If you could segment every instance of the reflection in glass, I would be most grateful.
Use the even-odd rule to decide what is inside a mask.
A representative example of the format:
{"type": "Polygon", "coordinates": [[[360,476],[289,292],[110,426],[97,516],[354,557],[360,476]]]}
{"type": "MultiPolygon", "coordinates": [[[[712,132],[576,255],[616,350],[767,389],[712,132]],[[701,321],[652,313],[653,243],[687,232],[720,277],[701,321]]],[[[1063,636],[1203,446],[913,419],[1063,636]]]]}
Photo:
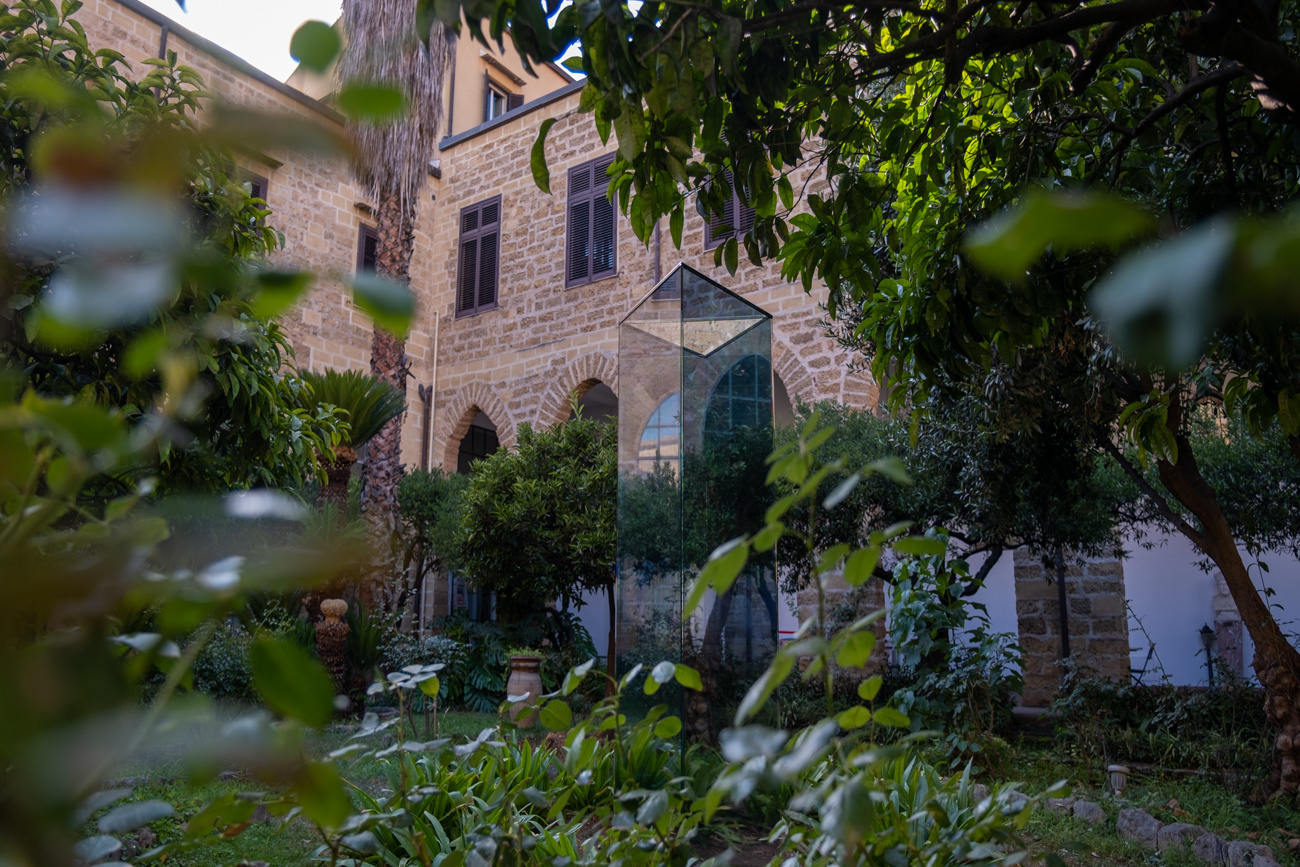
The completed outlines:
{"type": "Polygon", "coordinates": [[[638,469],[645,473],[653,473],[656,464],[668,461],[673,465],[680,454],[680,396],[678,392],[673,392],[660,403],[647,422],[641,436],[638,453],[638,469]]]}
{"type": "Polygon", "coordinates": [[[708,594],[699,611],[682,612],[684,594],[715,547],[760,527],[773,495],[765,484],[766,458],[772,449],[773,421],[770,315],[692,269],[680,265],[623,320],[620,329],[619,384],[619,479],[617,627],[618,668],[621,672],[665,660],[690,664],[700,672],[705,692],[684,694],[677,686],[667,686],[646,702],[665,703],[682,716],[689,735],[710,737],[726,724],[744,690],[765,665],[778,644],[775,569],[771,556],[754,558],[726,595],[708,594]]]}

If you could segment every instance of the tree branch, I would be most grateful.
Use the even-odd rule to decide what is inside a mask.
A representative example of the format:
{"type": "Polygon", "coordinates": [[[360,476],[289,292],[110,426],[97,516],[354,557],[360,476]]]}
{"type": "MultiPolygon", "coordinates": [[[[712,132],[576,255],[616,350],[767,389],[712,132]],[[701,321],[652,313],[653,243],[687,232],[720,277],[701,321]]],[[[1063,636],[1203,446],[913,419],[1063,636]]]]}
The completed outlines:
{"type": "Polygon", "coordinates": [[[1174,511],[1167,501],[1123,454],[1109,436],[1097,435],[1096,441],[1100,447],[1114,458],[1124,472],[1148,498],[1162,517],[1173,525],[1190,540],[1203,549],[1205,541],[1201,533],[1174,511]]]}

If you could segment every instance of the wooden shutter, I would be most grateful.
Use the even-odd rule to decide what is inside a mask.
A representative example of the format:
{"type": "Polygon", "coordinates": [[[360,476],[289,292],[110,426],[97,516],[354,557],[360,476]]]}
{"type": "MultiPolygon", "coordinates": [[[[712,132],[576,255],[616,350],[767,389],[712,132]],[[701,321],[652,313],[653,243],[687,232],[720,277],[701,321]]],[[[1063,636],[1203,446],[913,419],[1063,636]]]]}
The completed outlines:
{"type": "Polygon", "coordinates": [[[495,308],[497,304],[499,276],[499,252],[501,197],[497,197],[462,209],[460,217],[460,240],[459,244],[456,311],[458,315],[476,313],[495,308]]]}
{"type": "Polygon", "coordinates": [[[615,275],[617,266],[616,207],[607,197],[608,184],[605,173],[615,157],[608,155],[570,170],[569,179],[566,257],[566,288],[615,275]]]}
{"type": "Polygon", "coordinates": [[[731,194],[724,206],[722,215],[713,217],[707,225],[705,243],[707,249],[715,248],[732,236],[743,236],[753,227],[755,215],[754,209],[744,204],[732,171],[728,169],[725,173],[728,184],[731,188],[731,194]]]}
{"type": "Polygon", "coordinates": [[[513,93],[507,94],[507,111],[511,111],[520,107],[524,104],[524,98],[523,94],[513,93]]]}
{"type": "Polygon", "coordinates": [[[357,268],[358,272],[367,271],[377,271],[377,259],[378,237],[376,228],[362,223],[359,230],[357,262],[357,268]]]}

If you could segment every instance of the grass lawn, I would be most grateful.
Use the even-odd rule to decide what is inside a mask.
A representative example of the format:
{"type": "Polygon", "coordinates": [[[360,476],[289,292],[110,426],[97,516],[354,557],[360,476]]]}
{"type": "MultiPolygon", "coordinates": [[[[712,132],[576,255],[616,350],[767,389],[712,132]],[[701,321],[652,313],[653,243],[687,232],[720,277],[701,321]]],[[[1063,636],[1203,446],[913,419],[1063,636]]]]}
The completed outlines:
{"type": "MultiPolygon", "coordinates": [[[[1257,807],[1247,805],[1242,788],[1204,777],[1133,775],[1122,799],[1103,791],[1098,769],[1062,761],[1049,740],[1026,740],[1012,747],[1005,761],[1004,778],[1021,781],[1026,792],[1039,792],[1061,778],[1071,782],[1074,797],[1095,801],[1105,809],[1108,821],[1093,825],[1051,812],[1035,813],[1026,828],[1026,841],[1037,864],[1048,852],[1055,852],[1073,867],[1160,865],[1187,867],[1198,864],[1188,851],[1156,853],[1119,839],[1115,829],[1117,813],[1126,806],[1141,807],[1165,823],[1181,821],[1200,825],[1230,840],[1247,839],[1271,847],[1281,864],[1300,867],[1296,852],[1288,850],[1288,840],[1300,838],[1300,815],[1285,805],[1273,804],[1257,807]]],[[[188,781],[181,758],[197,739],[210,737],[218,723],[213,723],[211,731],[201,727],[171,742],[156,744],[113,772],[114,777],[135,786],[131,800],[164,800],[177,808],[178,816],[152,825],[161,843],[180,836],[183,821],[216,797],[231,792],[264,792],[268,785],[254,778],[232,773],[199,785],[188,781]]],[[[319,842],[310,824],[297,819],[281,826],[278,822],[256,822],[239,835],[214,845],[169,857],[167,864],[195,867],[263,862],[274,867],[307,867],[319,842]]],[[[388,786],[384,763],[344,756],[337,765],[346,781],[377,795],[388,786]]],[[[493,714],[445,713],[440,716],[440,735],[472,737],[496,722],[493,714]]],[[[304,751],[320,756],[347,744],[353,728],[341,725],[307,735],[304,751]]],[[[220,715],[232,718],[240,709],[225,708],[220,715]]],[[[423,739],[422,725],[408,735],[423,739]]],[[[127,860],[133,854],[128,837],[127,860]]]]}
{"type": "Polygon", "coordinates": [[[1289,840],[1300,838],[1300,814],[1287,804],[1271,803],[1255,807],[1246,802],[1246,784],[1229,783],[1204,776],[1164,776],[1133,774],[1121,798],[1104,791],[1099,768],[1092,768],[1092,780],[1081,765],[1065,763],[1052,753],[1050,741],[1020,743],[1008,765],[1007,777],[1026,781],[1026,790],[1038,791],[1056,780],[1065,779],[1073,786],[1072,796],[1100,804],[1107,813],[1107,822],[1092,825],[1061,814],[1042,812],[1032,818],[1027,829],[1031,851],[1038,855],[1054,851],[1071,865],[1202,865],[1186,851],[1158,853],[1119,839],[1115,823],[1121,808],[1140,807],[1165,823],[1184,822],[1199,825],[1229,841],[1246,840],[1271,847],[1279,863],[1300,867],[1300,858],[1287,848],[1289,840]]]}

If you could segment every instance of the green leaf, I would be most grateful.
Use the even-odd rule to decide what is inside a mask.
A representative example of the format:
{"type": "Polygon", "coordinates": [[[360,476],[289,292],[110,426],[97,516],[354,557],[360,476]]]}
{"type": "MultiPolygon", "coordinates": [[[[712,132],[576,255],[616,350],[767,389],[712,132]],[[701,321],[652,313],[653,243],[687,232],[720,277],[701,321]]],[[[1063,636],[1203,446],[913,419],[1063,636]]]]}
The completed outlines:
{"type": "Polygon", "coordinates": [[[566,674],[563,682],[561,691],[564,696],[570,695],[593,668],[596,659],[593,658],[573,668],[566,674]]]}
{"type": "Polygon", "coordinates": [[[910,722],[909,718],[901,712],[894,708],[886,706],[877,709],[873,715],[873,721],[877,724],[889,727],[896,727],[898,728],[910,726],[910,722]]]}
{"type": "Polygon", "coordinates": [[[111,810],[98,821],[98,829],[101,834],[117,834],[127,832],[175,814],[174,808],[170,805],[160,801],[153,800],[122,805],[111,810]]]}
{"type": "Polygon", "coordinates": [[[877,546],[853,551],[847,558],[843,572],[844,579],[850,586],[856,588],[872,577],[879,560],[881,552],[877,546]]]}
{"type": "Polygon", "coordinates": [[[554,699],[543,706],[540,712],[540,721],[545,727],[554,731],[569,729],[572,724],[572,712],[567,703],[559,699],[554,699]]]}
{"type": "Polygon", "coordinates": [[[1090,304],[1119,347],[1137,362],[1181,368],[1196,361],[1220,311],[1219,283],[1230,267],[1237,238],[1236,226],[1225,217],[1205,221],[1173,239],[1124,257],[1112,272],[1100,281],[1091,295],[1090,304]]]}
{"type": "Polygon", "coordinates": [[[316,823],[327,828],[339,828],[351,813],[351,802],[342,781],[332,765],[320,762],[308,762],[301,767],[293,778],[292,788],[304,813],[316,823]]]}
{"type": "Polygon", "coordinates": [[[964,244],[965,252],[977,267],[1010,282],[1023,280],[1029,267],[1050,247],[1058,256],[1076,250],[1104,247],[1111,249],[1153,230],[1157,222],[1151,214],[1111,194],[1071,191],[1052,194],[1036,190],[1025,196],[1017,205],[973,230],[964,244]]]}
{"type": "Polygon", "coordinates": [[[850,730],[862,727],[872,721],[872,712],[867,708],[859,705],[849,708],[838,715],[837,721],[842,728],[850,730]]]}
{"type": "Polygon", "coordinates": [[[360,272],[353,278],[351,286],[355,303],[380,326],[399,337],[405,337],[415,314],[415,299],[409,288],[367,272],[360,272]]]}
{"type": "Polygon", "coordinates": [[[883,678],[879,675],[875,675],[859,683],[857,691],[860,698],[868,702],[873,701],[879,693],[883,683],[883,678]]]}
{"type": "Polygon", "coordinates": [[[300,720],[314,727],[321,727],[328,723],[333,714],[334,683],[328,672],[301,647],[289,640],[261,638],[254,642],[249,653],[254,686],[271,708],[283,714],[300,720]]]}
{"type": "Polygon", "coordinates": [[[357,121],[375,123],[393,120],[406,112],[407,104],[406,96],[403,92],[387,84],[363,82],[351,82],[344,85],[337,95],[336,103],[340,111],[351,119],[357,121]]]}
{"type": "Polygon", "coordinates": [[[305,22],[293,34],[290,44],[290,55],[308,69],[320,73],[325,72],[336,58],[341,48],[341,40],[337,31],[325,22],[315,20],[305,22]]]}
{"type": "Polygon", "coordinates": [[[652,825],[660,819],[666,812],[669,806],[668,793],[661,789],[652,791],[646,798],[638,810],[636,817],[638,824],[645,825],[652,825]]]}
{"type": "Polygon", "coordinates": [[[693,613],[698,607],[707,589],[711,587],[720,595],[728,591],[744,567],[749,555],[749,544],[744,538],[734,540],[718,547],[711,555],[692,588],[684,609],[685,614],[693,613]]]}
{"type": "Polygon", "coordinates": [[[674,668],[674,675],[678,683],[684,687],[696,691],[703,691],[702,681],[699,673],[693,668],[684,664],[676,664],[674,668]]]}
{"type": "Polygon", "coordinates": [[[419,687],[424,694],[430,697],[436,697],[440,691],[440,683],[439,678],[435,675],[424,680],[419,683],[419,687]]]}
{"type": "Polygon", "coordinates": [[[851,668],[861,668],[868,661],[876,643],[875,633],[864,631],[849,633],[836,653],[836,663],[842,667],[851,668]]]}
{"type": "Polygon", "coordinates": [[[302,297],[310,287],[315,277],[308,271],[267,270],[257,273],[257,294],[253,306],[254,315],[263,319],[273,318],[288,309],[302,297]]]}
{"type": "Polygon", "coordinates": [[[834,509],[850,495],[862,478],[859,473],[854,473],[843,481],[824,498],[823,503],[823,507],[828,510],[834,509]]]}
{"type": "Polygon", "coordinates": [[[654,732],[655,736],[663,739],[670,739],[675,737],[682,731],[682,724],[679,718],[674,716],[669,716],[659,721],[654,728],[654,732]]]}
{"type": "Polygon", "coordinates": [[[916,536],[900,538],[892,542],[891,546],[895,553],[903,555],[922,556],[935,556],[944,554],[947,548],[946,540],[916,536]]]}
{"type": "Polygon", "coordinates": [[[530,164],[534,180],[538,188],[548,195],[551,191],[550,186],[550,175],[545,156],[545,142],[547,134],[556,122],[557,118],[547,118],[542,122],[536,139],[532,147],[530,164]]]}
{"type": "Polygon", "coordinates": [[[672,662],[662,661],[653,668],[644,686],[645,694],[652,695],[656,693],[661,685],[673,681],[675,674],[675,666],[672,662]]]}

